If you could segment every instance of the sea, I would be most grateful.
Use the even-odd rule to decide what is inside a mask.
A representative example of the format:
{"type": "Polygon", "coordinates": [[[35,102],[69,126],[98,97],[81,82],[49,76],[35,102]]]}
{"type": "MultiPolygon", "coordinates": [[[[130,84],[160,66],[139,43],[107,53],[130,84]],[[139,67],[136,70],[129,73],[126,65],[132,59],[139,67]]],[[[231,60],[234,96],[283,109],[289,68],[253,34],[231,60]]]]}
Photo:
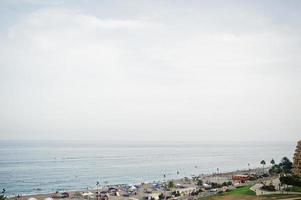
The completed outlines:
{"type": "Polygon", "coordinates": [[[278,163],[284,155],[290,159],[292,159],[297,142],[185,142],[161,142],[101,141],[0,141],[0,188],[5,188],[7,196],[47,193],[58,191],[65,191],[84,190],[88,188],[95,188],[96,181],[103,185],[128,184],[135,184],[145,182],[161,181],[165,179],[174,179],[202,174],[209,174],[218,172],[227,172],[236,170],[260,167],[260,161],[265,160],[268,166],[272,158],[278,163]]]}

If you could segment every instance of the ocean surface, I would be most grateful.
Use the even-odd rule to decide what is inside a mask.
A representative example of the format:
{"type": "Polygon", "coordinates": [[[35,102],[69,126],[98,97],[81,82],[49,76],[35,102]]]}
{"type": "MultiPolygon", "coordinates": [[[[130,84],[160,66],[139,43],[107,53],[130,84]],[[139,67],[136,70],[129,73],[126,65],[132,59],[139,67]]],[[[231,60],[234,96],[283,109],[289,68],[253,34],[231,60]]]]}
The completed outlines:
{"type": "Polygon", "coordinates": [[[296,142],[199,142],[189,143],[175,142],[171,143],[155,142],[142,143],[120,142],[91,142],[85,141],[81,142],[53,141],[0,141],[0,187],[5,188],[7,195],[47,193],[58,191],[66,191],[84,189],[88,187],[94,188],[97,180],[102,184],[132,184],[137,183],[163,180],[163,175],[166,174],[167,179],[171,179],[194,175],[205,174],[216,172],[217,168],[222,172],[231,171],[239,169],[248,169],[248,162],[251,168],[260,167],[260,161],[264,159],[268,164],[273,157],[278,163],[282,157],[286,156],[292,160],[296,142]],[[177,171],[181,172],[177,175],[177,171]]]}

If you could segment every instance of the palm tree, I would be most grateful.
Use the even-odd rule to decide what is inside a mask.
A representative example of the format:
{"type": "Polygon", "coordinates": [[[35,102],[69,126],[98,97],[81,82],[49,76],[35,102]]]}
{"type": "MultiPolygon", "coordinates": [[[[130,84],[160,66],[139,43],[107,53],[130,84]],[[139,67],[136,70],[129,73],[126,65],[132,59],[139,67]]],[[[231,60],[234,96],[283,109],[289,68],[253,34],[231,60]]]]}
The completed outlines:
{"type": "Polygon", "coordinates": [[[197,179],[197,185],[200,187],[204,186],[203,185],[203,183],[202,179],[197,179]]]}
{"type": "Polygon", "coordinates": [[[5,191],[4,187],[0,195],[0,200],[5,200],[6,198],[5,194],[6,190],[5,191]]]}
{"type": "Polygon", "coordinates": [[[99,194],[99,185],[100,185],[99,181],[96,182],[97,190],[97,194],[99,194]]]}
{"type": "Polygon", "coordinates": [[[169,181],[168,184],[168,188],[171,189],[175,187],[175,183],[173,181],[169,181]]]}
{"type": "Polygon", "coordinates": [[[280,163],[281,164],[279,164],[282,169],[284,173],[290,173],[292,169],[293,165],[293,164],[287,157],[283,157],[280,163]]]}
{"type": "Polygon", "coordinates": [[[259,163],[262,165],[263,165],[263,174],[264,172],[264,168],[266,164],[265,160],[263,160],[259,163]]]}
{"type": "Polygon", "coordinates": [[[273,158],[270,162],[270,164],[274,166],[275,164],[275,160],[273,158]]]}

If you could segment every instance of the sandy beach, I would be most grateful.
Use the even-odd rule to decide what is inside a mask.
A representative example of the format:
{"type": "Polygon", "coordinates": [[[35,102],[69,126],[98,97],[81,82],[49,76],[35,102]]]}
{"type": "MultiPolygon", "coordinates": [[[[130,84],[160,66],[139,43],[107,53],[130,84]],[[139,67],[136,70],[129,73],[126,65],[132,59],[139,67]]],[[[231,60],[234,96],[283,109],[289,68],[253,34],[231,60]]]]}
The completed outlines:
{"type": "Polygon", "coordinates": [[[206,196],[210,195],[215,194],[220,190],[224,190],[238,186],[242,184],[241,182],[232,180],[232,176],[236,175],[249,174],[260,174],[263,170],[259,168],[254,169],[246,170],[237,170],[237,171],[214,174],[205,174],[190,178],[184,177],[180,179],[163,181],[148,183],[143,183],[132,185],[122,184],[124,185],[110,185],[102,186],[98,188],[89,189],[80,191],[60,191],[52,193],[43,194],[25,195],[21,195],[17,196],[9,197],[10,200],[26,200],[30,199],[33,200],[35,199],[40,200],[49,199],[47,200],[56,199],[64,199],[68,200],[75,199],[110,199],[114,200],[137,199],[141,200],[144,199],[158,199],[160,194],[175,198],[172,194],[175,192],[179,192],[181,195],[176,198],[177,199],[185,198],[189,197],[193,199],[192,193],[201,190],[202,192],[196,197],[202,196],[206,196]],[[196,180],[202,180],[204,184],[208,183],[216,183],[220,184],[231,181],[233,184],[232,186],[224,187],[222,189],[210,191],[199,187],[196,180]],[[169,189],[164,186],[171,181],[174,183],[174,187],[169,189]],[[63,194],[68,194],[68,196],[62,197],[63,194]]]}

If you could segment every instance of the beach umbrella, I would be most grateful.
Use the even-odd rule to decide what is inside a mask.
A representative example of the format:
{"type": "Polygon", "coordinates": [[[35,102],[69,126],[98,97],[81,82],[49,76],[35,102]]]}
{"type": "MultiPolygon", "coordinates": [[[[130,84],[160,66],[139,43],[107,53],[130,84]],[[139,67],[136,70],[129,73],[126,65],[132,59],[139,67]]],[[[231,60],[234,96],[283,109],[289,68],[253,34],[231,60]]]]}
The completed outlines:
{"type": "Polygon", "coordinates": [[[129,191],[132,191],[137,190],[137,189],[133,184],[129,189],[129,191]]]}
{"type": "MultiPolygon", "coordinates": [[[[87,193],[83,193],[82,196],[92,196],[94,194],[91,192],[85,192],[87,193]]],[[[45,200],[46,200],[46,199],[45,198],[45,200]]]]}

